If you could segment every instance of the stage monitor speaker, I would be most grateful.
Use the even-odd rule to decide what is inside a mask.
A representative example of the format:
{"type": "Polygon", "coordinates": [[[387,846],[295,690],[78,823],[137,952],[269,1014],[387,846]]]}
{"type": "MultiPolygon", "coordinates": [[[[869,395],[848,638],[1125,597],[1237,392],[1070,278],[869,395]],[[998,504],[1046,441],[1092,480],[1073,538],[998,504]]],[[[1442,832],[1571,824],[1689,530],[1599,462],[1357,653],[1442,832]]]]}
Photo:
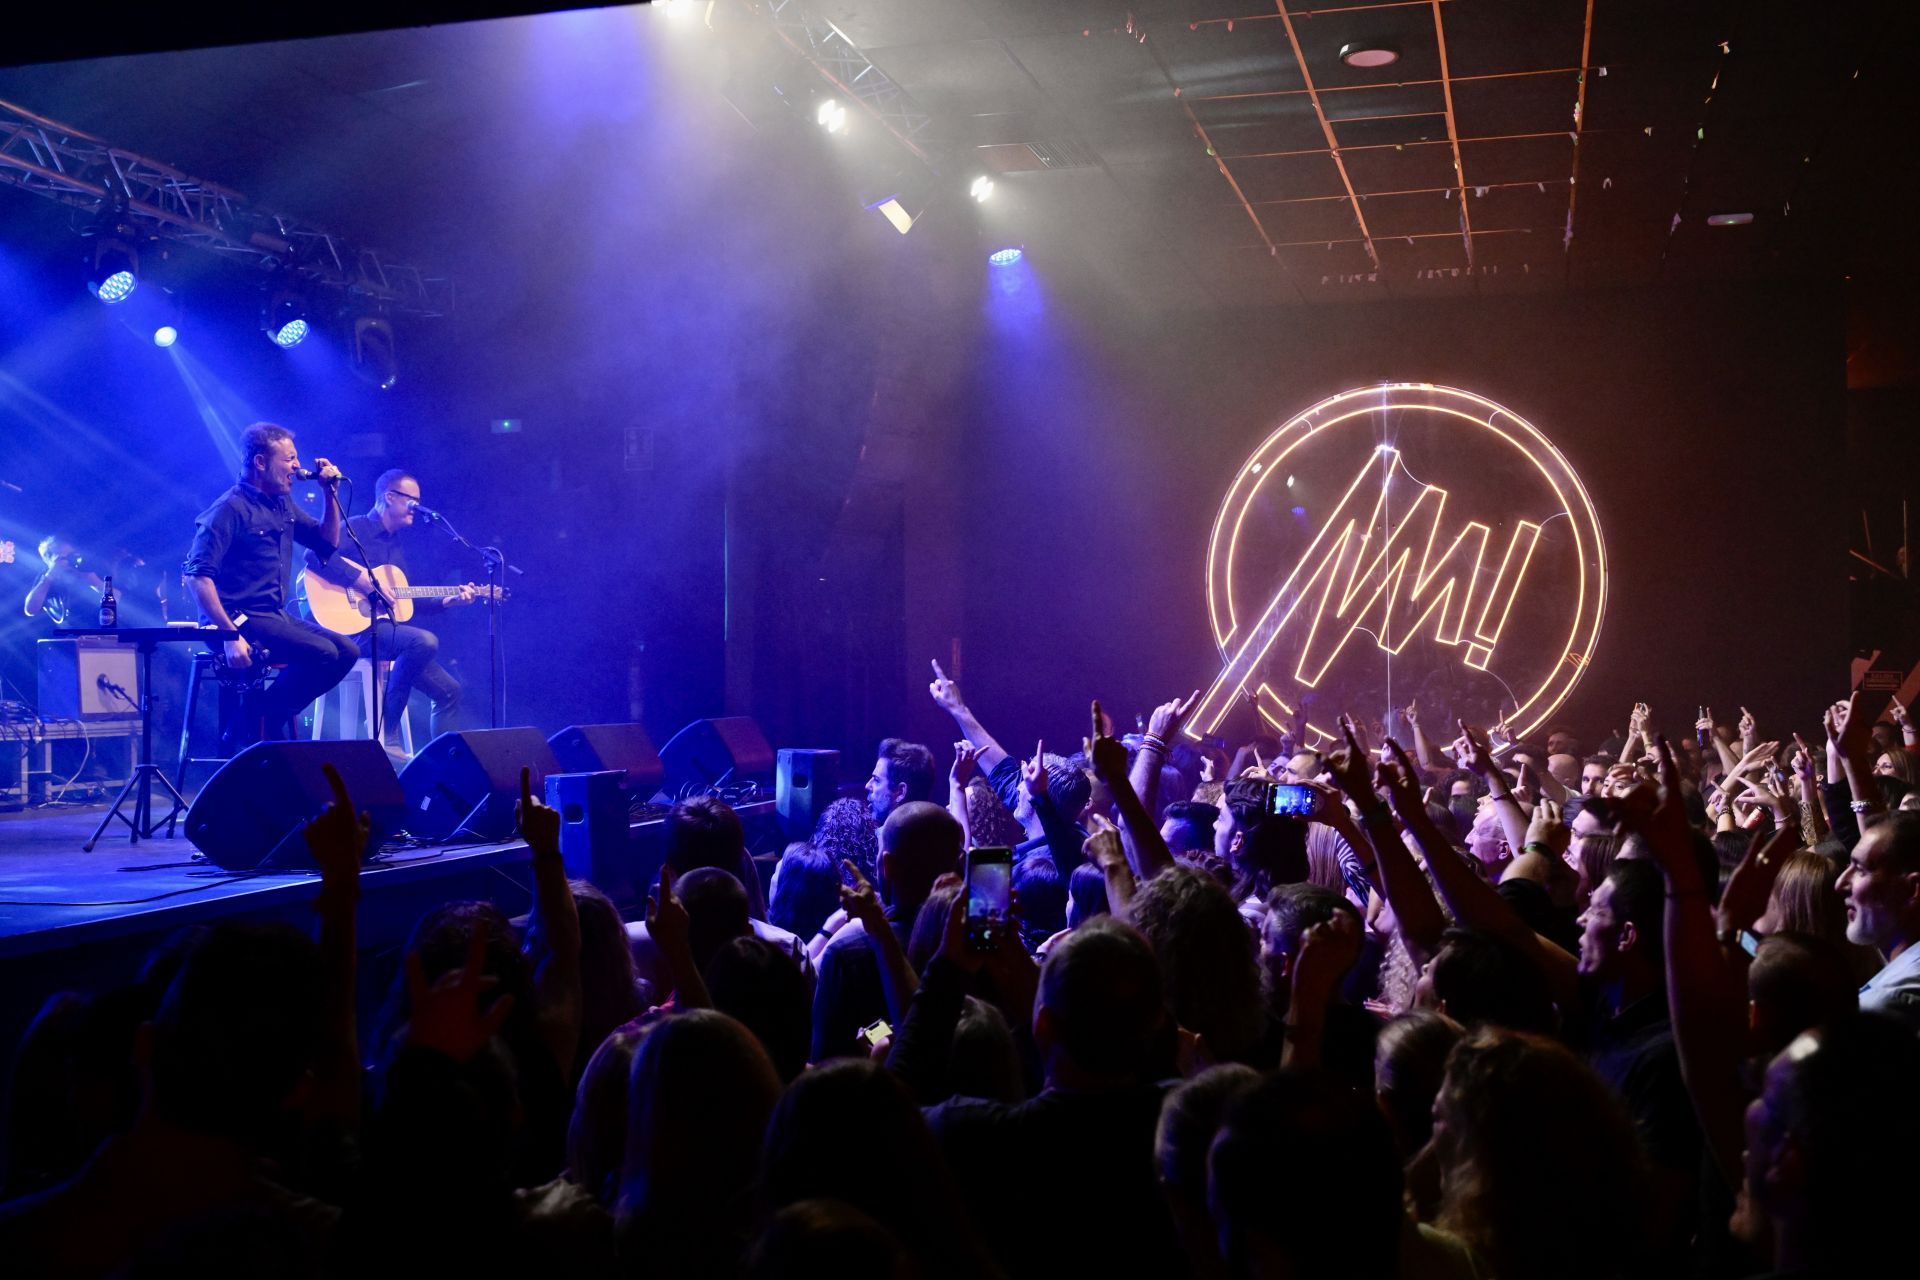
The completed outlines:
{"type": "Polygon", "coordinates": [[[94,722],[139,719],[138,653],[134,647],[109,637],[43,638],[38,643],[38,674],[39,714],[45,718],[94,722]]]}
{"type": "Polygon", "coordinates": [[[664,776],[664,765],[642,726],[630,723],[567,726],[548,739],[561,769],[569,774],[612,770],[622,774],[621,791],[644,798],[655,794],[664,776]]]}
{"type": "Polygon", "coordinates": [[[404,825],[409,834],[430,841],[445,841],[457,835],[500,842],[513,838],[521,768],[531,768],[533,794],[544,795],[544,777],[560,771],[551,747],[537,729],[528,726],[496,729],[457,731],[440,734],[419,751],[399,775],[408,811],[404,825]]]}
{"type": "Polygon", "coordinates": [[[822,811],[838,796],[840,755],[838,751],[828,750],[785,748],[777,752],[775,783],[775,809],[787,839],[802,840],[811,837],[822,811]]]}
{"type": "Polygon", "coordinates": [[[340,772],[356,810],[365,810],[373,823],[366,850],[371,853],[405,821],[405,796],[390,759],[379,744],[370,740],[337,741],[267,741],[248,747],[223,764],[206,782],[186,812],[185,835],[212,863],[229,870],[276,868],[311,869],[315,866],[301,835],[302,828],[331,802],[332,793],[321,766],[330,763],[340,772]]]}
{"type": "Polygon", "coordinates": [[[545,778],[545,803],[561,815],[560,848],[568,876],[588,880],[604,888],[625,870],[622,864],[630,839],[627,796],[622,788],[623,776],[619,770],[553,773],[545,778]]]}
{"type": "Polygon", "coordinates": [[[748,716],[693,721],[673,736],[659,751],[665,772],[660,794],[668,802],[717,788],[772,782],[775,755],[758,723],[748,716]]]}

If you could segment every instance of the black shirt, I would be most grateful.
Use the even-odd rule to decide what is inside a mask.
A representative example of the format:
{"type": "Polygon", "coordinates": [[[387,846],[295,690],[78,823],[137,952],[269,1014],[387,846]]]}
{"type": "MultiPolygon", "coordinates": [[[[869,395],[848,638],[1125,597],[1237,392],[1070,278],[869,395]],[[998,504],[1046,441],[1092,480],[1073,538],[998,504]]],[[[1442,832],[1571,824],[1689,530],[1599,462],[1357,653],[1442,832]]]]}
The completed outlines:
{"type": "Polygon", "coordinates": [[[318,571],[325,580],[344,586],[351,584],[359,573],[343,562],[345,556],[357,558],[364,551],[367,568],[383,565],[391,565],[399,569],[402,574],[410,577],[410,570],[404,547],[397,531],[390,533],[385,530],[377,517],[371,514],[360,514],[346,518],[347,532],[343,532],[340,548],[344,558],[327,562],[325,558],[310,550],[306,557],[307,568],[318,571]]]}
{"type": "Polygon", "coordinates": [[[298,508],[287,495],[268,495],[245,481],[233,487],[196,519],[196,535],[182,570],[187,576],[210,577],[228,614],[283,613],[288,600],[294,542],[309,548],[324,561],[337,549],[323,535],[320,523],[298,508]]]}

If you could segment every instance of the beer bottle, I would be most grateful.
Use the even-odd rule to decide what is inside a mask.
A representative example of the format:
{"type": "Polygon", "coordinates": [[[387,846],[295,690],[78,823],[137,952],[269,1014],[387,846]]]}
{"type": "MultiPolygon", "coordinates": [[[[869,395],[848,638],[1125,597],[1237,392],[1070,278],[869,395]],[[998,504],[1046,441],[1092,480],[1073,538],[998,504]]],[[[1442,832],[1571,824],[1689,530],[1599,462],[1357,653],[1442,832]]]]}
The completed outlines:
{"type": "Polygon", "coordinates": [[[114,592],[112,575],[104,577],[99,614],[99,625],[104,628],[117,627],[117,602],[114,592]]]}

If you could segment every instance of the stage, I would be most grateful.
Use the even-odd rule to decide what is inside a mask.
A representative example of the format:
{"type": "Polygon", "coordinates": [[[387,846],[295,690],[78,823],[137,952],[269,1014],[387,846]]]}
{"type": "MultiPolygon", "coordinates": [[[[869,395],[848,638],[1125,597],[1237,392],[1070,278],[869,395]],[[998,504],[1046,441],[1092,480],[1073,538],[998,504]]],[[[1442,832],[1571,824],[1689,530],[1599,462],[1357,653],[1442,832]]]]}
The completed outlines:
{"type": "MultiPolygon", "coordinates": [[[[203,860],[182,834],[131,843],[125,825],[115,822],[90,854],[82,848],[108,806],[99,804],[0,814],[0,1039],[12,1044],[48,995],[61,990],[97,991],[133,979],[153,947],[179,930],[229,920],[276,921],[311,930],[318,871],[229,872],[203,860]]],[[[455,899],[487,899],[518,918],[533,904],[528,847],[516,841],[391,848],[363,866],[359,925],[362,1010],[369,1015],[386,991],[413,922],[429,907],[455,899]]],[[[590,879],[617,902],[630,919],[640,913],[663,856],[663,818],[630,822],[624,848],[592,850],[590,856],[569,858],[569,875],[590,879]]],[[[771,798],[736,804],[756,854],[779,854],[771,798]]]]}

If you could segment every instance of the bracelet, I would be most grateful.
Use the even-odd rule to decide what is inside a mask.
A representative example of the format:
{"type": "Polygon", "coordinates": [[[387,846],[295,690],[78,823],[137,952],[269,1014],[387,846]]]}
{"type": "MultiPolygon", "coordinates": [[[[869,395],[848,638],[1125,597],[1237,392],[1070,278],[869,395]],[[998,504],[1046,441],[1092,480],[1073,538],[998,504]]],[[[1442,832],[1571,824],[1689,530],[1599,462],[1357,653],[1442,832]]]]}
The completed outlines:
{"type": "Polygon", "coordinates": [[[1489,794],[1491,800],[1496,804],[1505,801],[1514,803],[1516,807],[1520,807],[1518,801],[1511,791],[1500,794],[1495,794],[1490,791],[1489,794]]]}
{"type": "Polygon", "coordinates": [[[1527,841],[1523,846],[1522,853],[1536,853],[1550,857],[1554,856],[1550,847],[1544,841],[1527,841]]]}
{"type": "Polygon", "coordinates": [[[1863,814],[1869,811],[1873,807],[1871,802],[1856,799],[1849,802],[1850,809],[1856,814],[1863,814]]]}
{"type": "Polygon", "coordinates": [[[1142,733],[1142,750],[1154,750],[1163,755],[1168,754],[1169,748],[1165,740],[1152,733],[1142,733]]]}

